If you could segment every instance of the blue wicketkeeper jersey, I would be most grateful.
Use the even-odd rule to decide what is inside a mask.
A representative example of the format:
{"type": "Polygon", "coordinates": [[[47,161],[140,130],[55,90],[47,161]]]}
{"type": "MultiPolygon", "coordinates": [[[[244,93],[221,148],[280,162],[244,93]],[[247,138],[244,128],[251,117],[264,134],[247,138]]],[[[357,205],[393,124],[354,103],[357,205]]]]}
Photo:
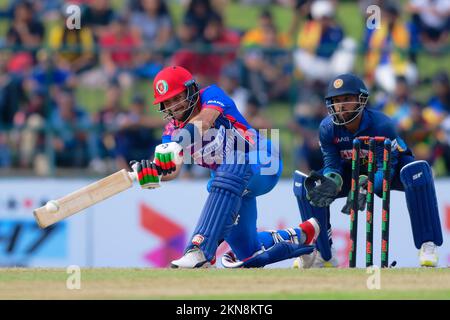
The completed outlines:
{"type": "MultiPolygon", "coordinates": [[[[391,119],[383,113],[369,108],[365,108],[362,113],[362,117],[359,129],[356,133],[352,133],[343,126],[339,126],[334,124],[331,116],[326,117],[320,124],[319,135],[322,153],[324,160],[324,174],[331,172],[336,172],[342,175],[344,170],[344,166],[351,166],[353,139],[359,136],[381,136],[389,138],[392,142],[391,163],[391,177],[394,175],[397,169],[398,158],[403,154],[413,155],[411,151],[403,140],[398,135],[391,119]]],[[[368,143],[361,143],[361,162],[360,173],[364,175],[367,171],[368,149],[368,143]]],[[[383,144],[377,143],[376,156],[377,168],[381,168],[383,159],[383,144]]],[[[375,177],[375,184],[380,183],[382,179],[382,170],[379,169],[375,177]]]]}

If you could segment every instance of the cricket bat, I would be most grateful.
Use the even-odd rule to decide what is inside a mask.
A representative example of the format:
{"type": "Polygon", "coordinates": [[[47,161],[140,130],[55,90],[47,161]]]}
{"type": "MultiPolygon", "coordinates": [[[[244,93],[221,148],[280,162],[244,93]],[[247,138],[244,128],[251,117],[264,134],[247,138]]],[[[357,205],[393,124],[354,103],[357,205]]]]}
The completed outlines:
{"type": "Polygon", "coordinates": [[[33,214],[38,224],[41,228],[45,228],[51,225],[77,213],[93,205],[132,187],[135,177],[135,173],[123,169],[113,174],[73,192],[59,199],[49,201],[46,205],[34,210],[33,214]]]}

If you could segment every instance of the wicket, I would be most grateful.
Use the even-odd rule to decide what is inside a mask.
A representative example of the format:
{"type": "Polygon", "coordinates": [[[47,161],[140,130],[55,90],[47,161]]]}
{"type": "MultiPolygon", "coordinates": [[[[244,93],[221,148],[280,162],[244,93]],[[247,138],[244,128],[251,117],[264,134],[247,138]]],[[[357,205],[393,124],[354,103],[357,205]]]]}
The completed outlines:
{"type": "Polygon", "coordinates": [[[368,142],[369,147],[368,154],[368,180],[366,202],[367,207],[366,212],[366,267],[373,266],[373,223],[374,201],[374,181],[376,165],[376,143],[383,143],[383,167],[382,210],[381,264],[381,268],[388,267],[389,255],[388,257],[389,244],[390,185],[391,144],[390,138],[382,137],[374,137],[362,136],[353,139],[352,162],[351,189],[350,195],[352,204],[350,211],[350,232],[351,248],[349,254],[349,268],[356,268],[357,240],[358,212],[359,183],[361,142],[368,142]]]}

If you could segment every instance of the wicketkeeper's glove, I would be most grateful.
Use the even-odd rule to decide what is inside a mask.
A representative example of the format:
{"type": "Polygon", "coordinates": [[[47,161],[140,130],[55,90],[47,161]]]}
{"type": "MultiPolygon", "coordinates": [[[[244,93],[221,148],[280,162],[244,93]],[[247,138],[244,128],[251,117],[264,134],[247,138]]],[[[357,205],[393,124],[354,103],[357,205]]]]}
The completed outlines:
{"type": "MultiPolygon", "coordinates": [[[[368,183],[368,177],[365,175],[360,175],[359,178],[359,183],[358,204],[358,211],[364,211],[366,206],[367,189],[368,183]]],[[[342,209],[341,212],[345,214],[350,214],[350,210],[352,205],[351,202],[351,190],[348,195],[346,203],[342,209]]]]}
{"type": "Polygon", "coordinates": [[[160,187],[160,177],[162,173],[161,169],[153,162],[148,160],[143,160],[139,162],[134,160],[130,161],[130,165],[135,172],[141,188],[146,189],[152,189],[160,187]]]}
{"type": "Polygon", "coordinates": [[[318,207],[327,207],[334,201],[340,190],[342,185],[342,179],[340,175],[334,172],[323,175],[316,172],[312,171],[308,177],[305,180],[304,186],[306,190],[306,196],[309,201],[311,205],[318,207]]]}

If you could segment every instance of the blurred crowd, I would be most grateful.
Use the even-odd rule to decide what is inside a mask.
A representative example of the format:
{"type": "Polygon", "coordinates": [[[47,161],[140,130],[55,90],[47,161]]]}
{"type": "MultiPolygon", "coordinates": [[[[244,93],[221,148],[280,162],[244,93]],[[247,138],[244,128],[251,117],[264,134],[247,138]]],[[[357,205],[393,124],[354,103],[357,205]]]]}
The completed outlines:
{"type": "MultiPolygon", "coordinates": [[[[327,82],[337,74],[359,70],[371,92],[370,107],[382,110],[394,119],[401,134],[417,156],[441,167],[441,174],[450,175],[450,65],[431,76],[423,76],[418,64],[421,55],[436,60],[449,59],[450,0],[409,0],[400,5],[398,1],[358,1],[353,4],[359,8],[358,15],[344,18],[353,20],[363,35],[361,39],[354,39],[344,27],[337,15],[341,1],[323,0],[181,0],[175,1],[153,0],[125,0],[118,9],[111,0],[11,0],[0,9],[0,24],[6,27],[0,35],[0,167],[31,168],[38,174],[48,174],[51,163],[62,168],[88,168],[101,173],[128,167],[127,163],[133,159],[150,158],[159,141],[164,122],[158,114],[149,111],[151,103],[151,80],[164,66],[173,64],[182,65],[192,72],[202,87],[216,82],[233,98],[239,109],[255,128],[270,128],[274,126],[273,108],[282,103],[290,105],[291,115],[286,123],[276,126],[292,135],[293,147],[283,146],[283,151],[292,152],[295,168],[307,171],[321,167],[322,159],[318,142],[318,125],[326,114],[323,98],[327,82]],[[259,13],[256,25],[248,29],[231,28],[224,13],[231,2],[257,6],[259,13]],[[275,6],[287,6],[293,13],[288,29],[282,31],[274,15],[275,6]],[[94,110],[81,105],[78,99],[86,89],[100,91],[94,110]],[[81,7],[81,29],[71,28],[68,20],[74,18],[66,10],[68,3],[81,7]],[[370,10],[370,5],[378,5],[380,20],[374,19],[378,12],[370,10]],[[421,90],[426,93],[426,98],[415,96],[421,90]],[[144,84],[144,93],[134,89],[144,84]],[[176,17],[173,8],[182,11],[176,17]]],[[[186,169],[186,176],[194,174],[186,169]]]]}

